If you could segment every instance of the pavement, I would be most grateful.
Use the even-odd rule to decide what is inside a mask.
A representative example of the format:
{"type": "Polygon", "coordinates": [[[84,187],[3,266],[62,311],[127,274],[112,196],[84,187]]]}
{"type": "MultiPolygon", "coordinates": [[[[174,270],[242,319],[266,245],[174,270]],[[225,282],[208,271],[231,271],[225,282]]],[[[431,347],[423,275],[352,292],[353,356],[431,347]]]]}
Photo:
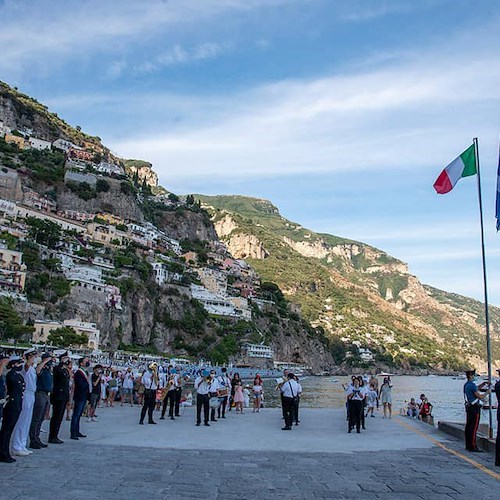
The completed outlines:
{"type": "Polygon", "coordinates": [[[82,431],[89,437],[75,441],[69,440],[69,422],[64,422],[60,436],[66,443],[36,451],[30,457],[19,457],[15,465],[0,464],[0,499],[24,499],[30,497],[41,499],[128,499],[136,498],[173,499],[192,498],[215,499],[252,499],[269,498],[275,495],[286,499],[339,498],[448,499],[472,498],[476,500],[499,498],[500,468],[493,466],[493,454],[471,454],[464,451],[462,442],[420,422],[397,416],[390,420],[378,417],[367,419],[367,431],[348,434],[344,413],[341,409],[301,409],[301,424],[286,432],[280,430],[282,424],[280,410],[267,408],[256,414],[249,411],[241,415],[230,412],[225,420],[212,423],[210,427],[194,427],[194,409],[188,407],[176,421],[162,420],[155,414],[158,425],[138,425],[139,408],[124,407],[98,409],[98,423],[86,423],[82,418],[82,431]]]}

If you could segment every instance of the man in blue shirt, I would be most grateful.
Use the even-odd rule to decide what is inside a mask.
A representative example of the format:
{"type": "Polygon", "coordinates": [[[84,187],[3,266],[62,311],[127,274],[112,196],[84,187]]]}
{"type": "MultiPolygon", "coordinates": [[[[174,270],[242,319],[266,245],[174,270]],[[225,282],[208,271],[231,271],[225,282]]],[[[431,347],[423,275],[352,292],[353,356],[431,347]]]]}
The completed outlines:
{"type": "Polygon", "coordinates": [[[489,394],[490,390],[482,391],[483,388],[488,385],[488,382],[484,382],[478,386],[476,385],[474,381],[476,373],[475,370],[467,370],[465,373],[467,377],[467,381],[464,387],[464,395],[466,411],[465,442],[466,446],[466,450],[473,452],[481,452],[476,443],[476,435],[479,424],[481,408],[480,402],[489,394]]]}
{"type": "Polygon", "coordinates": [[[53,381],[52,366],[54,359],[50,353],[45,353],[41,356],[41,360],[37,365],[36,369],[37,377],[37,386],[35,394],[35,400],[33,414],[29,432],[30,438],[30,448],[37,449],[45,448],[48,446],[42,442],[40,438],[41,427],[50,404],[50,396],[53,386],[53,381]]]}

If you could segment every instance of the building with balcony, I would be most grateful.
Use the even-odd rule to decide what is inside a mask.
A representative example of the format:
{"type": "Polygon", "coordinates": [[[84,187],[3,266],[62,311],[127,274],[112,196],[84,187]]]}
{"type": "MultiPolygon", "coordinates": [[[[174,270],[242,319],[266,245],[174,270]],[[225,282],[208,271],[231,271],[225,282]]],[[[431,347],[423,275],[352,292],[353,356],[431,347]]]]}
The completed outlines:
{"type": "Polygon", "coordinates": [[[8,249],[7,245],[2,241],[0,241],[0,294],[6,295],[23,293],[26,279],[26,266],[23,264],[22,259],[23,253],[18,251],[8,249]]]}

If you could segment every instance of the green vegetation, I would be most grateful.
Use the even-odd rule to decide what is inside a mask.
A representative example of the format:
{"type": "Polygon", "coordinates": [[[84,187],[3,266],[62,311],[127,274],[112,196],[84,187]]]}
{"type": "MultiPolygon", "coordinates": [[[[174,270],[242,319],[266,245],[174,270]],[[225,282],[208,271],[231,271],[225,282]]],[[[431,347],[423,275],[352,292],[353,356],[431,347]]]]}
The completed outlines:
{"type": "Polygon", "coordinates": [[[48,246],[50,248],[55,248],[61,237],[61,230],[60,226],[53,222],[48,220],[39,219],[32,217],[26,217],[26,223],[29,227],[29,236],[37,243],[48,246]]]}
{"type": "Polygon", "coordinates": [[[27,296],[30,301],[39,303],[46,301],[53,303],[69,294],[71,290],[71,283],[61,274],[56,275],[46,272],[39,272],[37,273],[29,273],[26,280],[25,291],[27,296]]]}
{"type": "Polygon", "coordinates": [[[86,182],[76,182],[70,181],[66,183],[67,187],[80,198],[87,201],[96,197],[97,193],[95,189],[90,185],[86,182]]]}
{"type": "Polygon", "coordinates": [[[24,324],[16,310],[14,308],[11,300],[0,296],[0,338],[4,340],[12,339],[19,340],[26,336],[28,336],[35,330],[32,326],[24,324]]]}
{"type": "Polygon", "coordinates": [[[67,347],[85,345],[87,344],[87,337],[84,335],[77,334],[73,328],[66,326],[56,329],[51,331],[48,337],[48,342],[54,345],[62,347],[67,347]]]}

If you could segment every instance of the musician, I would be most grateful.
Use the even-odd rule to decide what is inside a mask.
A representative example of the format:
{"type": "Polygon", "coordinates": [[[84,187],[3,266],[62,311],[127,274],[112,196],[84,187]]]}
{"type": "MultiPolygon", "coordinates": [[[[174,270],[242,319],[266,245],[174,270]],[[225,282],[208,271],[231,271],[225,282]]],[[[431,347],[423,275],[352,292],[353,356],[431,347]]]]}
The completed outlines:
{"type": "MultiPolygon", "coordinates": [[[[219,383],[216,374],[215,370],[211,370],[209,376],[210,380],[209,381],[209,398],[219,398],[219,383]]],[[[217,421],[215,417],[215,412],[216,408],[211,406],[210,413],[210,421],[215,422],[217,421]]]]}
{"type": "Polygon", "coordinates": [[[174,415],[174,407],[176,404],[177,393],[177,389],[180,388],[179,380],[179,376],[176,369],[170,367],[170,373],[168,376],[166,387],[165,386],[166,395],[164,395],[162,411],[160,419],[165,419],[165,415],[167,406],[169,403],[169,417],[171,420],[175,420],[174,415]]]}
{"type": "Polygon", "coordinates": [[[281,389],[285,382],[287,382],[289,373],[288,369],[283,370],[283,376],[281,380],[282,381],[279,381],[275,389],[280,391],[281,404],[282,408],[282,417],[286,422],[285,413],[285,406],[283,398],[283,393],[281,389]]]}
{"type": "Polygon", "coordinates": [[[148,413],[148,424],[157,424],[153,420],[153,412],[155,407],[156,393],[157,389],[160,388],[160,381],[157,363],[153,362],[148,366],[148,370],[142,375],[142,382],[145,388],[144,398],[144,402],[141,412],[139,425],[143,425],[146,412],[148,413]]]}
{"type": "Polygon", "coordinates": [[[285,427],[282,428],[282,430],[291,430],[293,422],[294,416],[294,403],[299,393],[299,385],[296,381],[293,373],[287,373],[287,380],[282,383],[280,389],[282,396],[283,406],[285,417],[285,427]]]}
{"type": "Polygon", "coordinates": [[[200,370],[199,375],[195,381],[194,387],[197,393],[197,399],[196,403],[197,407],[196,420],[196,426],[201,426],[201,413],[202,407],[204,414],[204,426],[211,426],[208,422],[209,418],[209,391],[211,378],[210,378],[208,370],[200,370]]]}
{"type": "Polygon", "coordinates": [[[221,375],[217,377],[217,379],[219,386],[219,396],[221,399],[221,404],[217,410],[218,414],[217,418],[221,418],[225,419],[226,406],[227,406],[229,394],[229,390],[231,386],[231,381],[227,375],[227,370],[224,366],[221,371],[221,375]]]}

